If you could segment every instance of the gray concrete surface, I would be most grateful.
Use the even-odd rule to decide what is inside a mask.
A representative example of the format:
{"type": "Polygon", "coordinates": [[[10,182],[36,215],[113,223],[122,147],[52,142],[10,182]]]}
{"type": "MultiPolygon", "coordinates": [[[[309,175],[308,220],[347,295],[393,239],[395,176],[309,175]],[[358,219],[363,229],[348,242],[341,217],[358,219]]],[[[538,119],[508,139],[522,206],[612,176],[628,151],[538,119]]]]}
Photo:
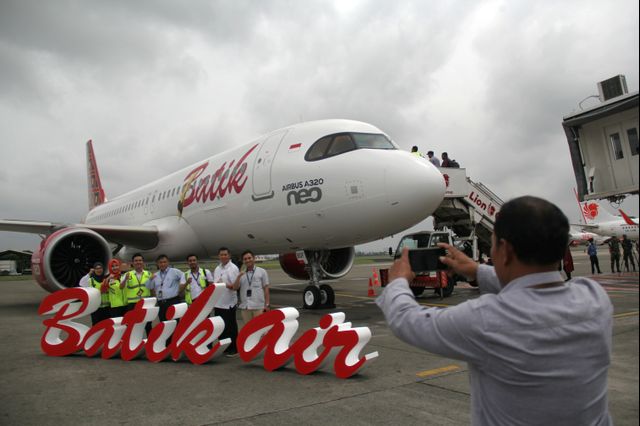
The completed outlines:
{"type": "MultiPolygon", "coordinates": [[[[126,362],[119,359],[103,360],[79,355],[57,358],[44,356],[39,347],[43,327],[36,311],[45,293],[31,281],[0,281],[3,296],[0,300],[0,425],[93,424],[181,424],[192,425],[215,424],[248,425],[284,424],[413,424],[458,425],[468,424],[470,399],[466,364],[427,353],[402,343],[389,332],[379,311],[367,294],[367,281],[372,272],[371,266],[355,266],[350,274],[333,284],[337,294],[337,311],[343,311],[354,326],[369,326],[374,336],[364,352],[379,351],[379,358],[359,374],[347,380],[336,379],[330,365],[309,376],[299,376],[291,365],[273,373],[265,371],[259,362],[245,363],[238,359],[220,358],[207,365],[197,366],[185,361],[154,364],[144,359],[126,362]],[[432,371],[443,367],[447,369],[438,374],[432,371]]],[[[611,412],[617,425],[638,425],[638,274],[624,274],[619,277],[604,273],[600,278],[615,305],[614,346],[609,388],[611,412]]],[[[279,271],[271,271],[273,305],[300,307],[303,284],[295,282],[279,271]]],[[[427,292],[419,301],[424,304],[453,305],[478,296],[478,291],[464,285],[456,288],[452,297],[443,300],[427,292]]],[[[315,326],[325,311],[301,311],[299,333],[315,326]]],[[[588,261],[582,250],[575,250],[576,275],[587,275],[588,261]]],[[[608,270],[608,259],[602,255],[603,272],[608,270]]]]}

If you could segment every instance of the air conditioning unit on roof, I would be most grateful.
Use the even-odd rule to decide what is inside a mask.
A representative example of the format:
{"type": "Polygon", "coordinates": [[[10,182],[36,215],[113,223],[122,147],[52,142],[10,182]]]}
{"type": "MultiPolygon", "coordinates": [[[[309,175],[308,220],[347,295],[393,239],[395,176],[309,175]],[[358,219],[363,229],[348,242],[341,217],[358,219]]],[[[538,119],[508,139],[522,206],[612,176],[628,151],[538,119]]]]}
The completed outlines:
{"type": "Polygon", "coordinates": [[[618,75],[598,83],[599,98],[601,102],[603,102],[616,97],[621,96],[628,93],[625,75],[618,75]]]}

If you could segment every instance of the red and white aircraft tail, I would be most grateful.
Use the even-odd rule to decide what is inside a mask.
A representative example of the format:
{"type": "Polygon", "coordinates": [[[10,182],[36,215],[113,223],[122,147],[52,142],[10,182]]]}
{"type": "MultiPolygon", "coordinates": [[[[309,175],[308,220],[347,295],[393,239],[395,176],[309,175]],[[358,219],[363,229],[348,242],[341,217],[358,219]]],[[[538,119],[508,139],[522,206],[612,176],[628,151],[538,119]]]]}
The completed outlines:
{"type": "Polygon", "coordinates": [[[102,204],[107,200],[102,186],[96,160],[91,139],[86,143],[87,165],[88,198],[89,204],[89,211],[93,210],[97,206],[102,204]]]}

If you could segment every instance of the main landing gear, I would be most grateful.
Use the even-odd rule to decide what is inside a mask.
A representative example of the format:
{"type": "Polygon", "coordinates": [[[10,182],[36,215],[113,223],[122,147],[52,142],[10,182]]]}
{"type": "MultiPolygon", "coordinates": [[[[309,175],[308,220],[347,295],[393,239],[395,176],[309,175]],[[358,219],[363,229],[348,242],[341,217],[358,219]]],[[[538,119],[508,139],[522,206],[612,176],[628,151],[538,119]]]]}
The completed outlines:
{"type": "Polygon", "coordinates": [[[319,250],[307,253],[307,259],[309,267],[310,284],[304,289],[303,296],[303,308],[308,309],[328,309],[335,308],[335,294],[331,286],[327,284],[320,284],[321,273],[320,264],[321,259],[319,250]]]}

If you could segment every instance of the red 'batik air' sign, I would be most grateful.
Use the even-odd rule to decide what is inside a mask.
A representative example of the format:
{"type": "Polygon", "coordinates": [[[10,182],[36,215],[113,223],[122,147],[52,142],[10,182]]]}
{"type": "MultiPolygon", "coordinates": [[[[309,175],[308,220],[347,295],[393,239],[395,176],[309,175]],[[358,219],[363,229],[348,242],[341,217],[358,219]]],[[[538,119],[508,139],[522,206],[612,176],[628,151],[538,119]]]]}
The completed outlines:
{"type": "MultiPolygon", "coordinates": [[[[46,297],[40,305],[39,315],[54,315],[43,321],[46,329],[41,339],[41,348],[48,356],[64,356],[80,351],[91,357],[99,355],[106,360],[118,355],[124,360],[132,360],[145,354],[149,361],[158,362],[170,357],[174,362],[184,356],[193,363],[202,364],[216,358],[231,342],[229,338],[218,340],[225,326],[221,317],[208,317],[225,284],[214,284],[203,291],[190,307],[185,303],[174,305],[167,310],[167,321],[161,322],[153,328],[145,340],[144,333],[145,324],[154,320],[159,312],[155,298],[147,298],[138,302],[133,310],[120,317],[104,320],[90,327],[75,321],[88,315],[97,310],[101,302],[100,291],[93,288],[72,288],[59,291],[46,297]]],[[[318,327],[306,331],[294,343],[290,343],[298,328],[298,311],[293,308],[284,308],[265,313],[247,323],[239,333],[237,343],[239,353],[242,360],[249,362],[263,353],[264,369],[271,371],[281,367],[292,361],[299,374],[308,374],[317,370],[330,356],[334,356],[334,370],[337,377],[344,378],[352,376],[368,362],[378,356],[377,351],[360,357],[360,352],[372,337],[368,327],[351,327],[351,323],[345,323],[345,313],[332,313],[321,318],[318,327]]]]}

